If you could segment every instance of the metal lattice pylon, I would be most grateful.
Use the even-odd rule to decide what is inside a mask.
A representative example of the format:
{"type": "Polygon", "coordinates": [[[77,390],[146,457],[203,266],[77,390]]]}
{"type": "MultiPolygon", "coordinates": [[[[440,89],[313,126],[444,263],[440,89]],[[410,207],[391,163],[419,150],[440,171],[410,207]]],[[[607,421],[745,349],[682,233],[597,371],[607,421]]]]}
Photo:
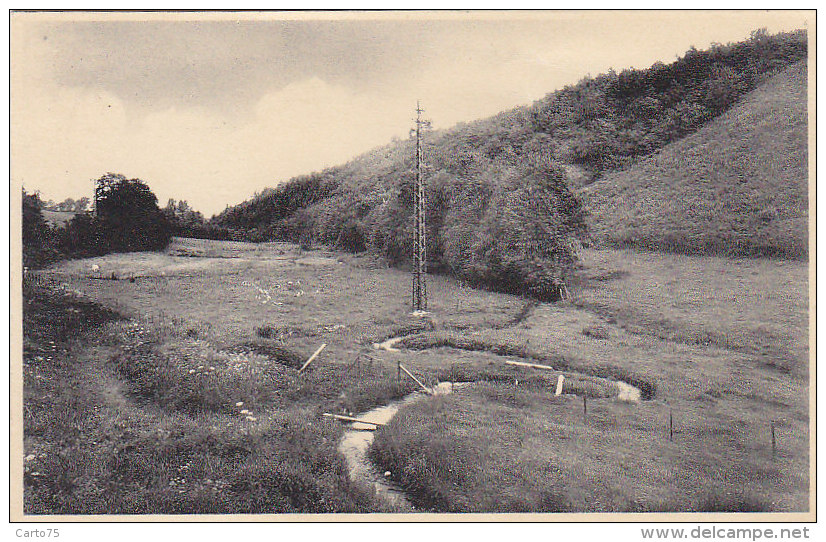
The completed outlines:
{"type": "Polygon", "coordinates": [[[423,311],[427,309],[427,288],[426,284],[427,262],[426,249],[427,245],[426,234],[426,199],[423,160],[423,148],[422,141],[424,128],[428,126],[429,122],[422,119],[421,115],[424,111],[417,101],[416,134],[416,185],[414,193],[414,231],[413,254],[413,285],[412,306],[414,311],[423,311]]]}

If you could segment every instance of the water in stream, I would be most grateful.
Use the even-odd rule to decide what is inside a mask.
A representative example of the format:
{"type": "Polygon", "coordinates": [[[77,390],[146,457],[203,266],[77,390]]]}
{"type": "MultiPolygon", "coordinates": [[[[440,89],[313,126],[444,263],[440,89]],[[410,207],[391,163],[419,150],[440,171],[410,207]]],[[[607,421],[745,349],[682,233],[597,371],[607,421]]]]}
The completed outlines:
{"type": "Polygon", "coordinates": [[[392,352],[399,352],[400,350],[394,346],[403,340],[404,340],[405,336],[401,336],[388,339],[381,343],[374,343],[373,346],[375,349],[379,349],[392,352]]]}
{"type": "Polygon", "coordinates": [[[639,402],[641,397],[641,391],[640,389],[625,382],[621,381],[617,381],[616,383],[619,388],[619,392],[618,399],[622,401],[631,402],[639,402]]]}
{"type": "MultiPolygon", "coordinates": [[[[413,511],[413,507],[406,497],[402,489],[395,484],[386,473],[379,472],[376,466],[369,459],[368,452],[374,438],[374,426],[357,422],[353,422],[348,426],[340,443],[338,449],[346,459],[351,480],[369,484],[375,489],[376,495],[394,511],[413,511]]],[[[430,396],[422,392],[415,392],[401,399],[358,415],[360,419],[384,424],[389,423],[401,407],[425,399],[430,396]]],[[[448,382],[438,384],[433,390],[435,395],[451,393],[454,385],[448,382]]],[[[457,388],[461,385],[456,383],[457,388]]]]}

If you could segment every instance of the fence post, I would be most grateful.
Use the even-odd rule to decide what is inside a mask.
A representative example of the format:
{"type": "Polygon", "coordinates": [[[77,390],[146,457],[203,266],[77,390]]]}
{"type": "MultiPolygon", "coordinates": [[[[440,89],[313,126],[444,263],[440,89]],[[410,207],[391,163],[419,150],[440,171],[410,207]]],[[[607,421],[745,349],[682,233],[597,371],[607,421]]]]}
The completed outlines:
{"type": "Polygon", "coordinates": [[[673,442],[673,410],[674,409],[670,408],[669,413],[669,440],[673,442]]]}

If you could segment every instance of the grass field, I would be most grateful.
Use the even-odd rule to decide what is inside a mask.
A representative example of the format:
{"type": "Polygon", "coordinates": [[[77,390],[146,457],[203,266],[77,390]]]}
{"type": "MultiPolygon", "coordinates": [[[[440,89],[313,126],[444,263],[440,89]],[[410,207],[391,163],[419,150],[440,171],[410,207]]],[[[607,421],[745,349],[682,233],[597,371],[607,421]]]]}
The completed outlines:
{"type": "Polygon", "coordinates": [[[368,258],[277,243],[253,244],[176,239],[165,253],[123,254],[64,262],[39,274],[27,288],[25,371],[26,512],[30,513],[171,512],[364,512],[386,509],[364,484],[349,479],[336,446],[343,429],[321,413],[359,413],[414,391],[415,383],[397,377],[399,362],[427,384],[452,379],[471,383],[450,394],[404,406],[390,424],[377,432],[371,455],[420,509],[442,511],[497,511],[808,510],[808,414],[807,265],[782,261],[690,257],[615,250],[586,251],[581,279],[563,304],[538,304],[518,297],[470,289],[444,276],[429,277],[430,319],[409,315],[410,276],[368,258]],[[620,401],[618,381],[641,389],[641,402],[620,401]],[[552,364],[554,372],[505,365],[505,360],[552,364]],[[398,351],[375,350],[373,343],[404,335],[398,351]],[[306,372],[299,374],[297,367],[324,342],[327,346],[306,372]],[[553,396],[557,375],[565,374],[564,395],[553,396]],[[776,423],[777,449],[771,452],[771,422],[776,423]]]}
{"type": "Polygon", "coordinates": [[[372,455],[385,468],[397,473],[419,498],[419,506],[454,511],[728,511],[805,510],[808,506],[808,398],[807,271],[804,265],[782,261],[690,257],[603,249],[584,253],[584,277],[570,304],[541,305],[517,326],[499,330],[477,330],[451,342],[448,332],[422,341],[427,344],[450,342],[478,350],[519,344],[527,356],[575,372],[618,376],[654,394],[637,405],[608,400],[591,400],[584,419],[582,397],[552,397],[547,388],[534,388],[526,382],[485,385],[403,411],[377,438],[372,455]],[[783,442],[773,456],[771,445],[771,422],[783,442]],[[674,434],[668,428],[672,416],[674,434]]]}

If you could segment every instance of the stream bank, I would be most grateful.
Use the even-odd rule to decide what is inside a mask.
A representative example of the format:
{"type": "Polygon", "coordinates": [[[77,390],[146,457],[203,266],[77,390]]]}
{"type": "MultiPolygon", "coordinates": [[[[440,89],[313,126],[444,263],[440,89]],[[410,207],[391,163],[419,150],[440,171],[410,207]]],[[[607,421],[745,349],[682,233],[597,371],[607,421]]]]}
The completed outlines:
{"type": "MultiPolygon", "coordinates": [[[[380,471],[369,458],[369,451],[375,436],[375,432],[380,426],[388,424],[402,407],[411,405],[433,396],[420,390],[410,394],[403,398],[360,414],[357,417],[371,423],[350,422],[338,446],[339,452],[345,457],[351,480],[371,488],[384,505],[392,512],[411,512],[415,509],[402,488],[393,482],[392,473],[380,471]]],[[[642,394],[640,389],[624,381],[614,381],[618,391],[617,400],[629,402],[639,402],[642,394]]],[[[409,335],[392,337],[372,345],[374,349],[397,353],[403,351],[397,345],[409,335]]],[[[432,389],[434,395],[447,394],[452,393],[455,388],[472,384],[472,382],[453,383],[449,382],[441,382],[432,389]]]]}

